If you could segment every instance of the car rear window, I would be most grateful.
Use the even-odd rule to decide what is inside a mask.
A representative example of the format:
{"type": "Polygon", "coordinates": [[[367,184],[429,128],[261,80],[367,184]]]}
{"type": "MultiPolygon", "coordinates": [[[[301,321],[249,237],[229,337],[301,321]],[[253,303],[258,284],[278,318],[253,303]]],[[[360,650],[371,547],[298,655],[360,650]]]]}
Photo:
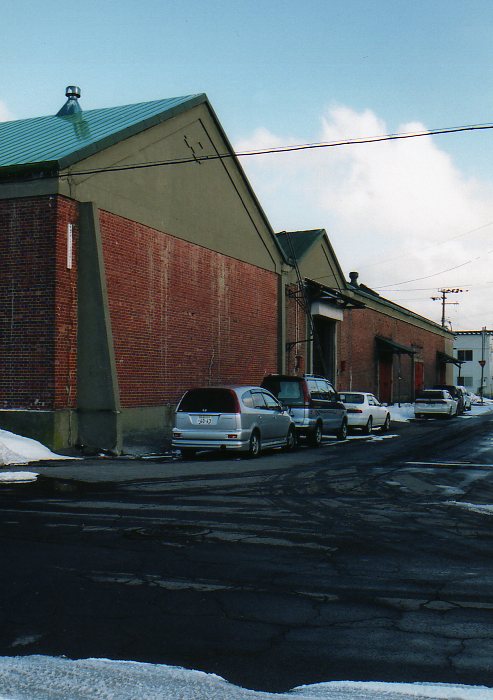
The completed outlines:
{"type": "Polygon", "coordinates": [[[423,391],[419,393],[418,392],[417,398],[432,399],[443,399],[444,397],[444,392],[441,390],[429,390],[427,391],[423,391]]]}
{"type": "Polygon", "coordinates": [[[360,394],[354,393],[339,393],[340,400],[344,403],[363,404],[364,402],[364,396],[360,394]]]}
{"type": "Polygon", "coordinates": [[[301,406],[304,404],[304,400],[301,382],[298,380],[292,380],[273,377],[266,377],[261,385],[277,397],[280,402],[290,406],[301,406]]]}
{"type": "Polygon", "coordinates": [[[200,388],[188,391],[181,400],[177,410],[181,412],[201,412],[224,413],[237,413],[235,395],[230,390],[219,388],[200,388]]]}

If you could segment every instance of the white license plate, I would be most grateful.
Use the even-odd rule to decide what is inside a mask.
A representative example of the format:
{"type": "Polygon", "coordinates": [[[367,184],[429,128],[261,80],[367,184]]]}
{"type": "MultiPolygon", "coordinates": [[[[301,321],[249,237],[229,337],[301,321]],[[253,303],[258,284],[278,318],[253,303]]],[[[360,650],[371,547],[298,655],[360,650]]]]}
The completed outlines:
{"type": "Polygon", "coordinates": [[[197,419],[197,424],[200,425],[209,425],[213,424],[213,418],[208,416],[199,416],[197,419]]]}

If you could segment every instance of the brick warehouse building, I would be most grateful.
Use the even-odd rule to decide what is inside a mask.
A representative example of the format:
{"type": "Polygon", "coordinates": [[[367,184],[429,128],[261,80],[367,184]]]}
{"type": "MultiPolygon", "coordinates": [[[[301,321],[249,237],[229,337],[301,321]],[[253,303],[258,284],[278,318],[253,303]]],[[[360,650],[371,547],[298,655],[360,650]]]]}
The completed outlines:
{"type": "Polygon", "coordinates": [[[457,361],[453,356],[453,346],[454,334],[434,322],[382,297],[372,289],[358,282],[358,274],[353,272],[346,292],[364,305],[364,309],[352,308],[345,311],[339,345],[339,355],[340,359],[338,385],[340,389],[357,389],[374,393],[384,402],[413,401],[418,390],[440,383],[451,384],[453,379],[452,365],[457,361]]]}
{"type": "Polygon", "coordinates": [[[83,112],[78,104],[79,90],[67,90],[68,101],[57,115],[0,124],[0,257],[3,271],[0,280],[0,426],[36,437],[54,448],[77,444],[119,452],[131,441],[161,440],[178,397],[190,385],[225,382],[253,383],[283,366],[283,270],[286,261],[266,218],[205,95],[199,95],[83,112]]]}
{"type": "Polygon", "coordinates": [[[284,232],[277,234],[279,242],[292,266],[288,275],[290,284],[286,286],[286,328],[287,368],[292,372],[308,371],[323,374],[333,381],[337,389],[369,391],[388,403],[414,400],[416,390],[438,383],[452,383],[452,364],[458,361],[452,356],[454,335],[434,322],[384,298],[366,286],[358,284],[358,273],[351,273],[351,282],[346,281],[324,229],[305,231],[284,232]]]}

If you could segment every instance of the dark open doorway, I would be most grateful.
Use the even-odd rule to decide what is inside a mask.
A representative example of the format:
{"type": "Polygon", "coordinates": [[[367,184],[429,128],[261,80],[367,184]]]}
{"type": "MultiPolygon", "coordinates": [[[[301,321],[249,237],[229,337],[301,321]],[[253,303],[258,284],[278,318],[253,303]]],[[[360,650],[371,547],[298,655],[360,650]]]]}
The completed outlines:
{"type": "Polygon", "coordinates": [[[313,372],[318,375],[324,376],[334,383],[335,378],[335,359],[336,353],[335,349],[336,339],[336,321],[318,315],[314,317],[313,368],[313,372]]]}

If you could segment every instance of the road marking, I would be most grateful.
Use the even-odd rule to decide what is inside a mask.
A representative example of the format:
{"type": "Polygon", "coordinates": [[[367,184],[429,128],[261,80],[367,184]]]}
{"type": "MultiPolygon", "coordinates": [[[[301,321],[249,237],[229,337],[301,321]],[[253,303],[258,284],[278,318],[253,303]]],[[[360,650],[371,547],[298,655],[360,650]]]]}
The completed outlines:
{"type": "Polygon", "coordinates": [[[416,465],[429,466],[454,467],[474,467],[493,468],[493,464],[484,464],[464,462],[452,462],[454,463],[435,462],[411,461],[404,464],[416,465]]]}

